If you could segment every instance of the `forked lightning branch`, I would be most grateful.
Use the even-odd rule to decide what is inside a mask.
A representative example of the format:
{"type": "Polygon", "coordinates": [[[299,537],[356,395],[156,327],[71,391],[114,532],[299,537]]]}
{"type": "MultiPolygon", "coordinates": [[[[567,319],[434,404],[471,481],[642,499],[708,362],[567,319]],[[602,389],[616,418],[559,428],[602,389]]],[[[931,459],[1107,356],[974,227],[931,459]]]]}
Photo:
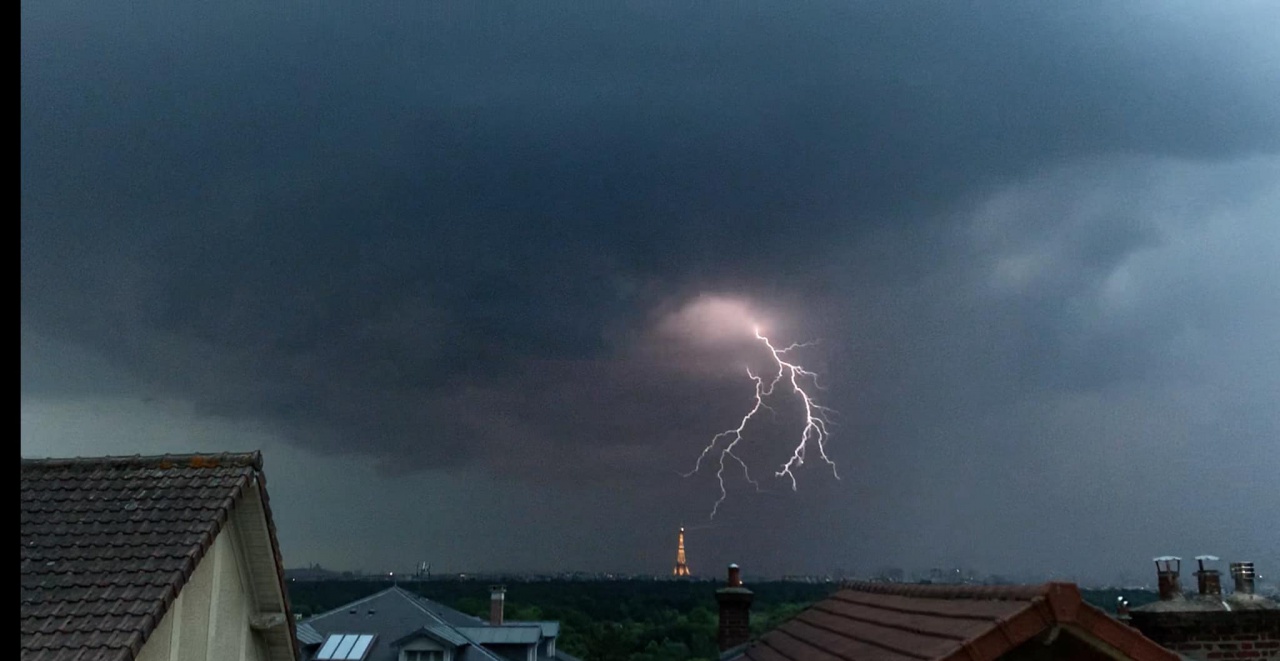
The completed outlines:
{"type": "Polygon", "coordinates": [[[775,477],[785,477],[790,480],[792,491],[796,490],[797,484],[793,469],[803,465],[812,444],[823,461],[830,466],[834,477],[839,480],[836,464],[827,456],[825,444],[829,436],[827,415],[834,411],[819,404],[806,388],[820,391],[817,374],[786,358],[789,352],[812,345],[809,343],[798,343],[779,349],[756,327],[753,334],[768,350],[778,371],[767,378],[756,374],[748,367],[746,373],[754,384],[754,404],[735,427],[716,434],[699,456],[692,471],[683,475],[687,478],[698,472],[707,457],[718,451],[716,475],[721,494],[713,506],[711,513],[712,519],[727,496],[724,474],[727,460],[737,464],[742,470],[745,480],[759,490],[761,485],[751,476],[749,466],[734,450],[743,441],[747,427],[760,410],[770,408],[766,402],[774,397],[791,396],[803,405],[804,417],[798,440],[789,459],[775,473],[775,477]],[[778,394],[779,385],[784,390],[778,394]]]}

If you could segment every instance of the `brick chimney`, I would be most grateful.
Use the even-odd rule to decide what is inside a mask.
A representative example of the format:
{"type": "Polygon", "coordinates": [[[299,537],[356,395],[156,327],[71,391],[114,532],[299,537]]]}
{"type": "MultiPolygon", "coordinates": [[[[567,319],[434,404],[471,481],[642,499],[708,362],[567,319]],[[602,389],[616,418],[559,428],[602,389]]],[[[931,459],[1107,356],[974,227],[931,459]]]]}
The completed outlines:
{"type": "Polygon", "coordinates": [[[505,585],[490,585],[491,596],[490,605],[490,624],[494,626],[501,626],[504,622],[504,609],[505,589],[505,585]]]}
{"type": "Polygon", "coordinates": [[[716,592],[716,599],[719,605],[719,616],[717,638],[718,646],[721,652],[742,645],[750,640],[750,627],[749,622],[750,608],[753,598],[753,593],[742,585],[739,566],[730,563],[726,585],[716,592]]]}
{"type": "Polygon", "coordinates": [[[1229,569],[1234,582],[1235,592],[1239,594],[1254,594],[1256,575],[1253,562],[1234,562],[1229,564],[1229,569]]]}
{"type": "Polygon", "coordinates": [[[1221,587],[1220,574],[1219,570],[1215,569],[1206,569],[1205,562],[1217,562],[1219,557],[1208,555],[1196,556],[1199,568],[1196,573],[1198,590],[1199,596],[1220,598],[1222,593],[1221,587]]]}
{"type": "Polygon", "coordinates": [[[1180,572],[1180,558],[1173,556],[1162,556],[1154,559],[1157,568],[1159,600],[1166,601],[1182,598],[1179,576],[1180,572]]]}

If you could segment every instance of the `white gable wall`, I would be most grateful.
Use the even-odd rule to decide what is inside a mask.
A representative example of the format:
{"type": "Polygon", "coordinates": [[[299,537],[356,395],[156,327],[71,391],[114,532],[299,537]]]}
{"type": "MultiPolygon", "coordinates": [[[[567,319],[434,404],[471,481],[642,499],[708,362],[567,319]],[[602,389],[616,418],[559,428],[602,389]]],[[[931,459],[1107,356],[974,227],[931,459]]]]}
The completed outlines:
{"type": "Polygon", "coordinates": [[[136,661],[267,661],[266,647],[261,635],[250,628],[250,617],[255,611],[250,583],[242,555],[237,548],[235,522],[229,519],[160,623],[147,640],[136,661]]]}

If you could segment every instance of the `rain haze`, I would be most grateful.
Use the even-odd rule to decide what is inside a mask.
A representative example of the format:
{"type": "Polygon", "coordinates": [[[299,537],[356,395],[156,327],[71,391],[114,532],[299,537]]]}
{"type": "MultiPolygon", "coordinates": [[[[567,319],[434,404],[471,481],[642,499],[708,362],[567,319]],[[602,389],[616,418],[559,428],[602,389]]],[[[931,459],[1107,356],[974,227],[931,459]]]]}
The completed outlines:
{"type": "Polygon", "coordinates": [[[987,572],[1111,581],[1122,573],[1146,579],[1151,556],[1208,553],[1280,569],[1280,39],[1280,4],[1269,2],[366,3],[242,4],[47,0],[21,4],[21,454],[29,457],[262,449],[285,563],[383,571],[430,561],[437,571],[534,570],[670,572],[677,525],[689,526],[689,564],[704,575],[730,561],[765,575],[964,566],[987,572]],[[752,374],[771,367],[755,325],[778,345],[817,340],[787,355],[819,375],[815,398],[834,412],[825,448],[840,477],[810,449],[795,488],[775,475],[799,441],[803,410],[782,396],[740,444],[760,493],[728,462],[725,501],[710,520],[719,491],[714,469],[683,477],[715,434],[736,427],[753,402],[752,374]]]}

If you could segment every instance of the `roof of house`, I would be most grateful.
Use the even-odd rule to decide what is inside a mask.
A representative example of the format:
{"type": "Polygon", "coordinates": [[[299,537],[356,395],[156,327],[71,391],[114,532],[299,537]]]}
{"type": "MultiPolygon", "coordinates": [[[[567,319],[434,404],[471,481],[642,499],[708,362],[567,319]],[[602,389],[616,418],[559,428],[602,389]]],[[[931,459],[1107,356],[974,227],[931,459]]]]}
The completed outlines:
{"type": "Polygon", "coordinates": [[[259,521],[265,516],[264,531],[276,570],[275,582],[261,588],[275,594],[288,625],[287,640],[275,641],[292,657],[297,645],[283,585],[283,568],[268,504],[260,452],[237,454],[208,454],[60,459],[23,459],[21,470],[21,645],[23,661],[66,661],[91,658],[107,661],[130,661],[136,657],[230,517],[251,515],[234,510],[246,497],[261,503],[259,521]]]}
{"type": "Polygon", "coordinates": [[[983,661],[993,660],[1038,637],[1048,643],[1065,633],[1095,649],[1104,649],[1131,659],[1174,661],[1179,657],[1100,610],[1084,602],[1075,584],[1051,583],[1035,586],[945,586],[854,582],[845,585],[837,593],[726,657],[754,661],[824,661],[842,659],[898,661],[948,660],[983,661]]]}
{"type": "Polygon", "coordinates": [[[1234,613],[1244,611],[1280,611],[1280,603],[1261,595],[1235,592],[1227,595],[1200,595],[1186,596],[1179,594],[1170,599],[1157,600],[1132,609],[1133,613],[1144,614],[1214,612],[1223,612],[1234,613]]]}
{"type": "MultiPolygon", "coordinates": [[[[371,634],[375,636],[362,661],[395,661],[398,657],[398,646],[420,636],[426,636],[457,648],[459,661],[502,661],[502,657],[482,646],[490,644],[536,644],[544,637],[555,636],[558,632],[558,624],[550,622],[512,622],[499,626],[493,626],[483,619],[468,615],[408,591],[397,585],[306,620],[299,625],[300,630],[315,632],[324,637],[340,634],[371,634]]],[[[573,661],[571,657],[557,651],[554,660],[573,661]]],[[[314,653],[303,657],[314,658],[314,653]]]]}
{"type": "Polygon", "coordinates": [[[484,626],[484,620],[460,612],[438,603],[411,593],[397,586],[387,589],[338,608],[305,620],[304,624],[324,636],[335,634],[374,634],[375,638],[365,657],[365,661],[395,661],[399,656],[395,645],[407,637],[418,634],[431,635],[436,627],[449,632],[446,640],[456,635],[465,642],[463,654],[458,655],[465,660],[473,658],[484,661],[501,661],[501,657],[495,655],[457,633],[456,626],[484,626]]]}

